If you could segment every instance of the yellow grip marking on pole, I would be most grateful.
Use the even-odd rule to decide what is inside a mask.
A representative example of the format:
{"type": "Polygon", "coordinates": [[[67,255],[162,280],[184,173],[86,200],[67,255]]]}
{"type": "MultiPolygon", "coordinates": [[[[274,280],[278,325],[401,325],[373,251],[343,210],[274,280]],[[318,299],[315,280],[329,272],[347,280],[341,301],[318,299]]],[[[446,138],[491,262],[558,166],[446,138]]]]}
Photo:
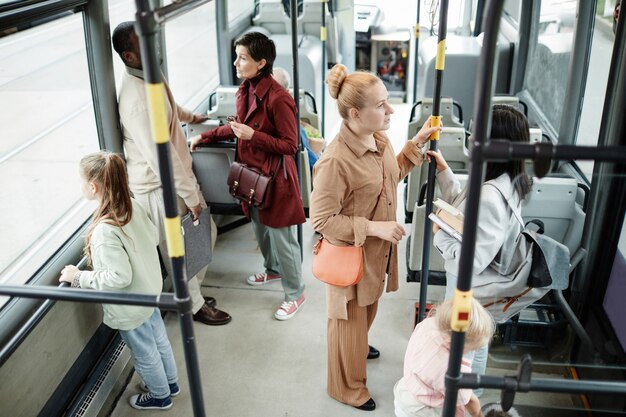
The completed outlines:
{"type": "Polygon", "coordinates": [[[322,41],[326,41],[327,39],[327,29],[325,26],[321,26],[320,29],[320,40],[322,41]]]}
{"type": "Polygon", "coordinates": [[[154,140],[157,144],[166,143],[170,140],[166,109],[165,104],[164,88],[162,83],[146,83],[146,88],[148,107],[150,116],[151,128],[154,140]]]}
{"type": "Polygon", "coordinates": [[[164,218],[164,226],[166,234],[167,248],[168,248],[169,256],[173,258],[180,257],[184,256],[184,245],[182,236],[181,223],[180,217],[178,216],[171,218],[164,218]]]}
{"type": "Polygon", "coordinates": [[[416,39],[420,37],[420,27],[419,23],[416,23],[415,30],[415,37],[416,39]]]}
{"type": "Polygon", "coordinates": [[[445,38],[438,43],[437,49],[436,66],[436,70],[442,70],[443,72],[445,65],[445,53],[446,43],[445,38]]]}
{"type": "MultiPolygon", "coordinates": [[[[443,124],[441,124],[442,117],[440,116],[430,116],[430,119],[431,127],[439,127],[443,124]]],[[[431,135],[430,140],[434,141],[435,140],[439,140],[440,138],[440,131],[438,130],[431,135]]]]}
{"type": "Polygon", "coordinates": [[[458,332],[466,332],[469,327],[471,312],[472,290],[466,291],[455,290],[453,301],[451,323],[451,330],[458,332]]]}

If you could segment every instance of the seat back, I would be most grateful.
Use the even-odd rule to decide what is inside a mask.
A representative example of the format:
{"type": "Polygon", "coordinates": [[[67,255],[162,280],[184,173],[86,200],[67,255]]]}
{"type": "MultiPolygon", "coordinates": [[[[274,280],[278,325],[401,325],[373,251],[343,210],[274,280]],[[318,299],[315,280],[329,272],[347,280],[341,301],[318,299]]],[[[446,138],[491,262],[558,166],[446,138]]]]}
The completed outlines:
{"type": "Polygon", "coordinates": [[[532,189],[522,208],[522,216],[526,222],[533,219],[540,219],[544,224],[544,230],[545,234],[569,247],[571,257],[580,248],[585,216],[581,205],[577,202],[578,184],[574,178],[564,177],[545,177],[543,178],[533,178],[533,184],[532,189]]]}
{"type": "MultiPolygon", "coordinates": [[[[444,156],[451,169],[456,173],[462,173],[468,169],[469,165],[469,152],[465,145],[465,130],[461,127],[444,127],[440,133],[440,138],[438,144],[438,148],[444,156]]],[[[405,203],[405,211],[412,212],[422,187],[428,178],[428,163],[425,163],[420,166],[412,169],[407,178],[407,185],[405,203]]]]}
{"type": "Polygon", "coordinates": [[[238,90],[238,86],[219,86],[209,97],[209,105],[207,114],[210,119],[215,119],[220,120],[221,123],[225,123],[227,117],[236,114],[236,94],[238,90]]]}
{"type": "MultiPolygon", "coordinates": [[[[433,99],[429,97],[425,97],[413,105],[412,116],[410,119],[408,130],[408,137],[411,138],[416,134],[424,123],[432,114],[433,99]]],[[[463,113],[460,104],[454,102],[452,98],[448,97],[442,97],[441,100],[440,112],[443,125],[447,127],[463,127],[463,113]]]]}
{"type": "Polygon", "coordinates": [[[199,147],[196,151],[192,153],[193,165],[193,169],[206,202],[212,207],[212,213],[217,214],[231,214],[238,211],[240,206],[239,201],[232,197],[229,192],[227,184],[227,179],[230,167],[235,158],[235,149],[234,144],[216,144],[205,147],[199,147]]]}
{"type": "MultiPolygon", "coordinates": [[[[425,210],[425,206],[423,203],[419,206],[417,202],[414,205],[414,212],[411,224],[411,232],[409,237],[410,243],[407,252],[407,267],[410,271],[421,272],[422,266],[422,262],[425,210]]],[[[429,271],[445,273],[444,266],[444,261],[437,249],[431,244],[429,263],[429,271]]],[[[466,184],[468,176],[465,174],[458,174],[457,177],[463,187],[466,184]]],[[[435,186],[435,199],[441,198],[441,193],[438,186],[435,186]]]]}
{"type": "MultiPolygon", "coordinates": [[[[281,34],[290,33],[291,27],[291,21],[285,10],[281,0],[264,0],[258,4],[257,8],[258,12],[252,19],[253,24],[264,28],[273,34],[281,34]]],[[[298,16],[297,23],[299,33],[303,33],[319,37],[320,31],[322,7],[325,7],[325,3],[317,1],[304,1],[302,7],[302,13],[298,16]]]]}

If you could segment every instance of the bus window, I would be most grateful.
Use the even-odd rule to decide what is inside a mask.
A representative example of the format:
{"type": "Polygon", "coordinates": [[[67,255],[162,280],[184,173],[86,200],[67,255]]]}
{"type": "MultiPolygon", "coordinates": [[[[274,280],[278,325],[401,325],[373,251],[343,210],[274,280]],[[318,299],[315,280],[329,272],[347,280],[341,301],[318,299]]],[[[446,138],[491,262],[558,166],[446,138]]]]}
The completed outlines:
{"type": "Polygon", "coordinates": [[[227,11],[229,24],[235,21],[239,18],[247,17],[252,11],[254,7],[254,0],[240,0],[233,2],[234,1],[227,2],[227,11]]]}
{"type": "MultiPolygon", "coordinates": [[[[613,48],[614,36],[612,29],[613,14],[605,15],[601,10],[597,10],[592,41],[592,46],[586,83],[584,100],[576,143],[580,145],[591,146],[596,145],[600,130],[600,122],[603,110],[609,71],[613,48]]],[[[588,178],[592,176],[594,161],[579,161],[578,165],[588,178]]]]}
{"type": "MultiPolygon", "coordinates": [[[[219,80],[217,62],[217,47],[215,33],[215,3],[211,2],[188,13],[181,15],[167,23],[164,30],[168,81],[178,104],[193,110],[201,104],[204,98],[217,87],[219,80]]],[[[135,7],[134,3],[123,0],[109,0],[110,21],[111,32],[120,22],[134,20],[135,7]]],[[[114,52],[115,56],[113,61],[116,77],[116,85],[119,90],[124,69],[124,65],[114,52]]]]}
{"type": "Polygon", "coordinates": [[[565,101],[567,78],[561,75],[569,73],[570,58],[573,44],[577,2],[576,0],[543,0],[541,5],[537,37],[537,41],[531,48],[526,70],[525,88],[540,107],[554,131],[558,133],[562,112],[562,105],[565,101]]]}
{"type": "MultiPolygon", "coordinates": [[[[202,102],[219,84],[217,45],[216,39],[215,2],[211,2],[169,21],[165,27],[165,39],[168,71],[168,80],[177,103],[191,110],[199,106],[202,102]]],[[[238,2],[228,2],[230,6],[238,2]]]]}
{"type": "Polygon", "coordinates": [[[4,103],[4,111],[0,113],[0,186],[3,196],[0,206],[0,228],[3,237],[0,241],[0,284],[24,284],[89,217],[95,206],[82,197],[77,163],[83,155],[99,149],[88,65],[82,13],[66,16],[0,39],[1,73],[0,102],[4,103]]]}

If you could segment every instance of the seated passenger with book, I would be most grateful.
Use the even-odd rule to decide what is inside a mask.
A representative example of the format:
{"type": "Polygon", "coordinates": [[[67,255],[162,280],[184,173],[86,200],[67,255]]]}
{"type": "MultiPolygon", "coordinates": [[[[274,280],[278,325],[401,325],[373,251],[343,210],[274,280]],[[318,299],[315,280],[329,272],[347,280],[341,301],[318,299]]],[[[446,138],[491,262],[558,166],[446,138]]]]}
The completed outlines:
{"type": "MultiPolygon", "coordinates": [[[[506,262],[505,258],[515,246],[515,241],[521,230],[521,226],[510,207],[514,207],[517,215],[521,215],[521,203],[531,190],[531,181],[526,173],[523,159],[503,162],[488,162],[486,168],[485,181],[481,187],[480,206],[477,229],[473,271],[473,282],[483,274],[497,274],[501,263],[506,262]],[[512,204],[507,204],[503,196],[512,204]]],[[[529,142],[529,127],[526,117],[513,107],[506,105],[494,105],[492,111],[491,138],[507,139],[513,142],[529,142]]],[[[443,231],[437,223],[433,223],[434,245],[440,252],[445,262],[446,280],[446,298],[451,298],[456,287],[461,244],[458,239],[443,231]]],[[[445,201],[462,213],[465,207],[467,188],[462,189],[458,180],[452,172],[441,153],[428,151],[429,158],[434,158],[437,165],[437,182],[445,201]]],[[[477,350],[472,361],[473,373],[484,374],[487,357],[487,346],[477,350]]],[[[443,209],[438,216],[444,217],[449,215],[443,209]]]]}

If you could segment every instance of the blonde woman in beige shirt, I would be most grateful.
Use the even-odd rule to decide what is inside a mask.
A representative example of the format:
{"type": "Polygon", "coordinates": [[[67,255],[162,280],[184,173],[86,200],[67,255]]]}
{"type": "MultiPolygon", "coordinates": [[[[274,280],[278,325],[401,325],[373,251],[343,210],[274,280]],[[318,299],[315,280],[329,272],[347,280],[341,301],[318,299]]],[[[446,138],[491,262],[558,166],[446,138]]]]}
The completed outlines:
{"type": "Polygon", "coordinates": [[[337,400],[363,410],[372,411],[376,406],[366,387],[366,358],[379,356],[378,350],[368,346],[368,331],[376,314],[378,301],[386,285],[387,292],[396,291],[398,287],[397,245],[405,234],[403,226],[396,222],[397,186],[413,167],[424,162],[423,145],[438,128],[432,128],[428,120],[414,137],[406,143],[401,152],[396,156],[384,131],[388,129],[393,109],[388,102],[388,92],[380,79],[371,73],[359,72],[349,74],[346,67],[339,64],[330,71],[327,79],[330,95],[337,100],[338,109],[343,121],[340,131],[314,167],[314,186],[310,210],[313,227],[333,244],[364,246],[363,279],[356,285],[345,288],[327,285],[328,332],[328,394],[337,400]]]}

